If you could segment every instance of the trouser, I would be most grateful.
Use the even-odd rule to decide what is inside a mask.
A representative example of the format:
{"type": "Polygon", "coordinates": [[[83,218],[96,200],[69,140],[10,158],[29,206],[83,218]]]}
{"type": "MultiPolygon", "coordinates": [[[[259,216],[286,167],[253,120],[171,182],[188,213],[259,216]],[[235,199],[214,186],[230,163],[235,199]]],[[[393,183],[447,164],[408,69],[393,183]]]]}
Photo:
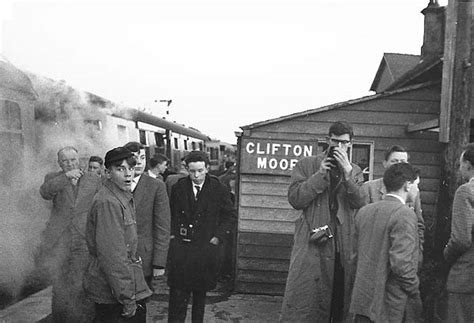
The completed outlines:
{"type": "Polygon", "coordinates": [[[344,314],[344,269],[342,265],[340,257],[340,253],[336,253],[335,258],[334,274],[332,296],[331,302],[330,321],[333,322],[342,322],[344,314]]]}
{"type": "Polygon", "coordinates": [[[53,321],[58,323],[67,322],[90,322],[94,316],[94,303],[87,298],[82,285],[83,275],[86,269],[88,263],[89,255],[85,239],[75,228],[71,227],[61,236],[51,252],[51,257],[49,258],[52,281],[52,313],[53,321]]]}
{"type": "Polygon", "coordinates": [[[146,304],[145,300],[137,301],[137,308],[136,312],[134,316],[130,318],[126,318],[122,316],[123,305],[118,303],[112,304],[95,304],[95,314],[94,323],[120,323],[124,322],[131,323],[146,323],[146,304]]]}
{"type": "Polygon", "coordinates": [[[468,322],[474,322],[474,294],[468,294],[458,293],[448,292],[448,313],[447,322],[457,322],[461,323],[468,322]]]}
{"type": "Polygon", "coordinates": [[[191,293],[192,293],[192,322],[203,322],[205,306],[206,290],[192,290],[194,291],[179,289],[170,286],[169,297],[168,322],[185,322],[187,307],[191,293]]]}

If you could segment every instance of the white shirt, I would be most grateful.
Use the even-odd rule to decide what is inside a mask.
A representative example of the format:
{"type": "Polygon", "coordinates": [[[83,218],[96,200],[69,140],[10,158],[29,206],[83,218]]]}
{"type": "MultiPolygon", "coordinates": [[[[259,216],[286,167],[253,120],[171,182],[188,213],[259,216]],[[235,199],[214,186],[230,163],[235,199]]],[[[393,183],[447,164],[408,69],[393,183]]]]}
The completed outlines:
{"type": "Polygon", "coordinates": [[[390,196],[394,197],[398,199],[404,204],[406,204],[406,200],[405,202],[400,196],[393,194],[388,193],[387,195],[386,193],[386,196],[390,196]]]}
{"type": "Polygon", "coordinates": [[[141,175],[137,176],[132,179],[131,188],[132,193],[135,189],[137,185],[139,180],[140,180],[141,175]]]}
{"type": "Polygon", "coordinates": [[[157,178],[157,176],[150,170],[148,170],[148,175],[153,178],[157,178]]]}
{"type": "Polygon", "coordinates": [[[197,193],[197,189],[196,187],[197,185],[200,189],[200,191],[202,191],[202,187],[204,183],[203,181],[203,183],[199,185],[192,183],[193,187],[194,196],[196,197],[197,193]]]}

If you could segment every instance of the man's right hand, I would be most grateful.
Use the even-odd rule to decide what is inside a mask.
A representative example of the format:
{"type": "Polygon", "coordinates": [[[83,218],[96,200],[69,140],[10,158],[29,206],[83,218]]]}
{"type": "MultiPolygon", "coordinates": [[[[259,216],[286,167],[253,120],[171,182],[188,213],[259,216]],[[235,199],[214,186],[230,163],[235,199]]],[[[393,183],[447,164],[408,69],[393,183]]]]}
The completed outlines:
{"type": "Polygon", "coordinates": [[[321,161],[319,172],[323,173],[321,174],[326,174],[328,170],[329,171],[333,167],[330,159],[326,158],[321,161]]]}
{"type": "Polygon", "coordinates": [[[65,174],[67,178],[72,180],[73,179],[77,180],[81,178],[81,176],[85,173],[82,170],[78,169],[74,169],[65,173],[65,174]]]}
{"type": "Polygon", "coordinates": [[[122,313],[121,315],[126,318],[130,318],[134,316],[136,312],[137,309],[137,305],[135,301],[133,301],[131,302],[123,305],[122,313]]]}

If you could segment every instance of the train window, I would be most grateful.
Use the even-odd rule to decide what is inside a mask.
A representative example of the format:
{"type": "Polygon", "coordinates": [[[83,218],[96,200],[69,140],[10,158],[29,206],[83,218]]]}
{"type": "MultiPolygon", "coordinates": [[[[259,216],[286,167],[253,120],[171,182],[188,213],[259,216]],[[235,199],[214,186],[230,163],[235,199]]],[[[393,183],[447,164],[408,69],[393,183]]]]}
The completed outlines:
{"type": "Polygon", "coordinates": [[[174,138],[174,145],[175,149],[179,149],[178,138],[174,138]]]}
{"type": "Polygon", "coordinates": [[[0,123],[1,127],[5,129],[20,130],[22,129],[21,122],[21,115],[20,106],[15,102],[7,100],[2,100],[0,103],[0,123]]]}
{"type": "Polygon", "coordinates": [[[219,152],[218,148],[211,147],[210,149],[209,147],[210,151],[210,159],[213,160],[218,160],[219,158],[219,152]]]}
{"type": "Polygon", "coordinates": [[[192,150],[196,150],[196,142],[193,141],[192,144],[192,150]]]}
{"type": "Polygon", "coordinates": [[[11,186],[17,183],[18,171],[21,167],[22,157],[23,146],[24,146],[23,140],[23,136],[21,133],[5,132],[0,132],[0,149],[2,150],[2,154],[0,156],[0,163],[2,166],[0,169],[0,183],[5,186],[11,186]]]}
{"type": "Polygon", "coordinates": [[[188,150],[188,142],[185,138],[183,141],[184,146],[184,150],[188,150]]]}
{"type": "Polygon", "coordinates": [[[155,132],[154,134],[156,146],[159,147],[163,147],[164,145],[164,141],[163,134],[155,132]]]}
{"type": "Polygon", "coordinates": [[[199,150],[202,151],[203,149],[203,145],[201,141],[199,144],[199,150]]]}
{"type": "Polygon", "coordinates": [[[144,130],[139,130],[139,139],[141,144],[143,145],[147,145],[146,131],[144,130]]]}

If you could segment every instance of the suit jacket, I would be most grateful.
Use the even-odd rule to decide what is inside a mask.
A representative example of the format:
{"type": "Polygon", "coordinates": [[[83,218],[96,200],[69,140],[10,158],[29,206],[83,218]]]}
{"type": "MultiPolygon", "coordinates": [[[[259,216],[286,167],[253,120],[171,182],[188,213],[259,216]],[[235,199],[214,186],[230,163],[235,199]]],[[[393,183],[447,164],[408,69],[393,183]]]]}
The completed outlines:
{"type": "Polygon", "coordinates": [[[418,255],[418,245],[417,222],[415,213],[395,197],[387,196],[385,199],[366,206],[360,209],[355,218],[355,233],[354,238],[356,249],[357,270],[352,294],[350,312],[366,316],[375,322],[402,322],[408,303],[409,298],[419,297],[419,280],[417,275],[418,255]]]}
{"type": "Polygon", "coordinates": [[[137,254],[142,258],[143,264],[143,269],[145,277],[151,276],[153,267],[165,267],[169,244],[170,230],[170,210],[169,201],[165,185],[163,181],[152,178],[145,174],[142,174],[133,193],[136,211],[136,215],[138,238],[138,245],[137,254]]]}
{"type": "Polygon", "coordinates": [[[74,187],[63,171],[47,174],[40,188],[40,194],[44,199],[53,201],[51,215],[43,235],[43,241],[45,250],[51,250],[55,245],[58,240],[68,227],[74,228],[83,236],[85,236],[85,230],[88,212],[91,206],[94,195],[98,191],[101,186],[101,178],[94,174],[86,173],[81,177],[77,184],[76,191],[74,193],[74,187]]]}
{"type": "Polygon", "coordinates": [[[216,285],[218,247],[209,242],[213,237],[217,237],[221,243],[225,240],[226,231],[232,230],[237,219],[236,211],[231,200],[229,191],[213,176],[207,175],[197,201],[195,199],[190,177],[181,178],[173,187],[170,200],[172,214],[171,229],[172,238],[170,244],[168,271],[168,284],[173,287],[189,290],[212,290],[216,285]],[[185,229],[190,241],[184,241],[183,228],[185,229]]]}
{"type": "MultiPolygon", "coordinates": [[[[376,202],[383,199],[387,193],[386,188],[383,182],[383,178],[365,182],[361,189],[365,197],[365,201],[367,204],[376,202]]],[[[416,201],[407,203],[407,206],[411,208],[415,213],[417,217],[417,227],[419,238],[420,253],[419,258],[420,266],[423,258],[423,253],[424,233],[425,229],[424,220],[422,214],[420,195],[421,194],[417,194],[416,201]]]]}
{"type": "Polygon", "coordinates": [[[453,203],[451,225],[451,235],[444,251],[444,255],[447,261],[452,265],[449,272],[447,283],[447,287],[448,291],[456,293],[465,293],[474,294],[474,247],[473,240],[474,218],[474,180],[462,185],[456,191],[453,203]]]}

